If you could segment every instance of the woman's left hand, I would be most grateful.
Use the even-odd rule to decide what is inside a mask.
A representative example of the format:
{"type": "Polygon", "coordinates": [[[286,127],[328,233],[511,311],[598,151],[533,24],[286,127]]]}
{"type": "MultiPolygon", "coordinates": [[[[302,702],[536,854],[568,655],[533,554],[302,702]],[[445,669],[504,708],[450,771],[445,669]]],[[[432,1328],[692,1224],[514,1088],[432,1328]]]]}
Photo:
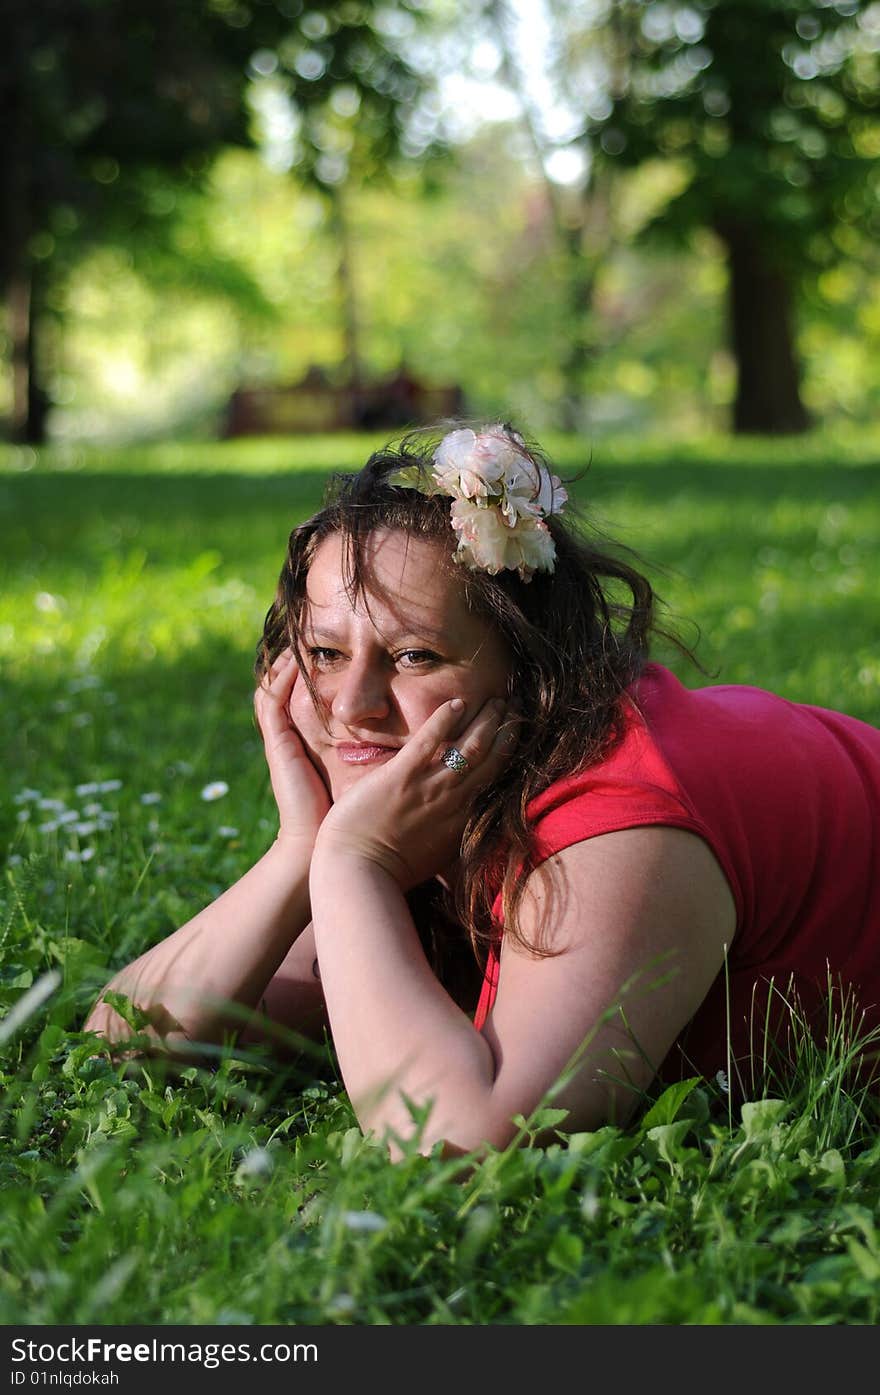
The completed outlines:
{"type": "Polygon", "coordinates": [[[404,892],[449,868],[459,854],[461,839],[475,794],[499,776],[513,747],[513,719],[504,699],[489,700],[462,730],[462,701],[455,699],[440,705],[395,756],[378,769],[365,774],[341,795],[325,818],[318,834],[312,868],[341,853],[374,863],[388,871],[404,892]],[[457,771],[444,764],[442,756],[453,746],[468,762],[466,770],[457,771]]]}

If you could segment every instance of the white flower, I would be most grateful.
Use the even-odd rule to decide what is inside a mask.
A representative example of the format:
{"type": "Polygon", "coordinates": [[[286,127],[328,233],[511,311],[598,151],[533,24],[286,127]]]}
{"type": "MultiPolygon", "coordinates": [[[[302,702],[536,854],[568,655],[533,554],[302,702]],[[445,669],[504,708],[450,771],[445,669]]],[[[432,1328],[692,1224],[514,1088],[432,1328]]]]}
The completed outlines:
{"type": "Polygon", "coordinates": [[[21,855],[12,853],[7,857],[7,866],[18,866],[22,864],[23,859],[21,855]]]}
{"type": "Polygon", "coordinates": [[[352,1295],[346,1292],[342,1292],[335,1295],[327,1304],[327,1311],[335,1314],[344,1315],[348,1315],[352,1313],[356,1310],[356,1301],[352,1295]]]}
{"type": "Polygon", "coordinates": [[[22,809],[17,812],[17,822],[23,823],[29,821],[31,817],[31,811],[28,809],[22,809]]]}
{"type": "Polygon", "coordinates": [[[44,613],[49,613],[56,612],[60,609],[59,598],[45,591],[41,591],[36,594],[34,599],[34,603],[37,609],[44,613]]]}
{"type": "Polygon", "coordinates": [[[68,824],[78,821],[80,817],[79,811],[73,810],[65,810],[58,814],[57,822],[59,825],[68,824]]]}
{"type": "Polygon", "coordinates": [[[95,850],[91,846],[78,851],[71,849],[66,849],[64,856],[64,861],[70,863],[79,863],[89,861],[94,855],[95,850]]]}
{"type": "Polygon", "coordinates": [[[98,830],[99,826],[97,822],[92,820],[73,823],[71,831],[80,837],[88,836],[98,830]]]}
{"type": "Polygon", "coordinates": [[[64,801],[55,799],[46,798],[38,800],[38,808],[45,811],[58,811],[63,810],[66,808],[64,801]]]}
{"type": "Polygon", "coordinates": [[[144,805],[152,805],[161,801],[162,796],[160,792],[156,791],[151,791],[145,793],[140,796],[140,802],[144,805]]]}
{"type": "Polygon", "coordinates": [[[19,804],[41,799],[41,792],[27,787],[16,794],[13,798],[13,803],[19,804]]]}
{"type": "Polygon", "coordinates": [[[211,802],[221,798],[228,793],[228,784],[223,781],[219,780],[208,783],[201,791],[201,798],[206,801],[211,802]]]}
{"type": "MultiPolygon", "coordinates": [[[[435,452],[433,475],[440,489],[456,498],[486,498],[491,493],[499,492],[496,487],[503,476],[506,462],[501,452],[492,448],[482,433],[480,438],[470,428],[447,433],[435,452]]],[[[498,444],[507,445],[506,441],[498,444]]]]}
{"type": "Polygon", "coordinates": [[[523,579],[529,579],[533,572],[539,570],[552,571],[556,556],[555,545],[546,524],[541,520],[537,519],[529,522],[521,521],[511,533],[508,549],[511,560],[508,565],[516,568],[523,579]]]}
{"type": "Polygon", "coordinates": [[[368,1211],[344,1211],[341,1218],[344,1226],[351,1231],[362,1232],[379,1232],[385,1229],[388,1224],[387,1220],[379,1214],[368,1211]]]}
{"type": "Polygon", "coordinates": [[[541,519],[552,513],[560,512],[568,496],[558,476],[552,475],[543,467],[520,454],[505,476],[504,496],[501,507],[510,526],[514,526],[518,517],[535,517],[541,519]]]}
{"type": "Polygon", "coordinates": [[[59,825],[57,821],[53,820],[51,821],[47,821],[37,826],[37,831],[43,833],[49,833],[57,831],[59,825]]]}
{"type": "Polygon", "coordinates": [[[723,1070],[718,1070],[716,1073],[715,1079],[721,1091],[726,1094],[729,1093],[729,1084],[727,1076],[723,1070]]]}
{"type": "Polygon", "coordinates": [[[218,827],[217,831],[217,835],[222,838],[232,839],[238,836],[239,831],[236,827],[223,825],[218,827]]]}
{"type": "Polygon", "coordinates": [[[568,497],[560,479],[530,455],[521,437],[511,433],[501,424],[491,425],[478,433],[466,428],[447,433],[434,452],[432,476],[438,490],[452,496],[451,521],[459,540],[454,560],[495,574],[505,569],[516,569],[525,581],[537,570],[553,571],[555,561],[555,544],[543,520],[550,514],[560,512],[568,497]]]}
{"type": "Polygon", "coordinates": [[[479,493],[496,496],[506,491],[508,478],[519,468],[522,457],[521,451],[509,438],[501,425],[495,425],[477,435],[471,462],[471,470],[488,483],[488,489],[479,493]]]}
{"type": "Polygon", "coordinates": [[[83,813],[90,817],[97,815],[101,815],[103,812],[103,806],[99,803],[91,802],[83,806],[83,813]]]}
{"type": "Polygon", "coordinates": [[[86,782],[75,786],[75,792],[77,796],[82,796],[94,794],[99,791],[99,786],[97,782],[86,782]]]}
{"type": "Polygon", "coordinates": [[[491,574],[497,574],[506,564],[507,542],[510,530],[505,524],[502,516],[496,509],[481,507],[467,500],[455,499],[451,507],[451,519],[453,528],[458,536],[458,547],[455,558],[469,565],[487,570],[491,574]]]}
{"type": "Polygon", "coordinates": [[[470,429],[461,429],[446,434],[434,452],[433,459],[437,471],[450,475],[461,468],[462,464],[467,462],[476,444],[476,433],[470,429]]]}
{"type": "Polygon", "coordinates": [[[110,779],[97,783],[96,792],[109,792],[116,791],[122,788],[122,783],[121,779],[110,779]]]}
{"type": "Polygon", "coordinates": [[[274,1170],[274,1160],[270,1151],[262,1147],[255,1147],[244,1156],[236,1169],[234,1181],[238,1182],[257,1181],[268,1178],[274,1170]]]}
{"type": "Polygon", "coordinates": [[[451,506],[452,523],[460,541],[454,559],[493,574],[508,568],[518,570],[523,579],[528,579],[535,570],[552,570],[556,548],[545,523],[535,517],[519,518],[513,526],[507,524],[500,510],[478,506],[462,500],[455,500],[451,506]]]}

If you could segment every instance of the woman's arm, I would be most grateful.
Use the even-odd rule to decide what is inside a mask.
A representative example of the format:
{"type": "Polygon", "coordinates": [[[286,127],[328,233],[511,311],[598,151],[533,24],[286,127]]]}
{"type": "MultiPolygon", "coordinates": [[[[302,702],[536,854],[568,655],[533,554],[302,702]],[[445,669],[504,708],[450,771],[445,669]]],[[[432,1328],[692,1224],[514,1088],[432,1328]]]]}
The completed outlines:
{"type": "Polygon", "coordinates": [[[553,1104],[570,1110],[565,1128],[575,1131],[626,1120],[679,1032],[698,1008],[720,968],[734,932],[734,899],[709,848],[696,835],[661,826],[600,835],[559,854],[530,878],[520,918],[524,933],[558,953],[539,959],[509,942],[503,950],[496,1004],[481,1034],[452,1002],[428,969],[398,885],[381,867],[357,857],[324,857],[312,871],[312,904],[324,992],[342,1074],[363,1127],[407,1137],[415,1131],[407,1099],[419,1110],[434,1101],[420,1142],[427,1151],[438,1139],[467,1152],[485,1142],[504,1147],[514,1134],[513,1115],[530,1113],[582,1047],[581,1064],[553,1104]],[[318,881],[331,875],[338,897],[335,911],[318,881]]]}
{"type": "MultiPolygon", "coordinates": [[[[299,1019],[286,1014],[303,1012],[302,1032],[315,1032],[320,1011],[320,985],[306,977],[305,962],[311,949],[308,976],[315,955],[311,943],[296,951],[296,945],[310,919],[308,884],[309,867],[317,831],[331,804],[327,790],[307,755],[289,715],[289,703],[298,674],[294,660],[286,650],[255,694],[255,712],[262,735],[280,822],[278,837],[270,849],[237,883],[178,930],[118,973],[107,987],[123,993],[150,1016],[153,1034],[169,1045],[185,1041],[217,1042],[227,1031],[242,1025],[242,1014],[229,1008],[230,1003],[249,1010],[264,1002],[267,1012],[284,1011],[288,1025],[300,1029],[299,1019]]],[[[116,1042],[127,1040],[132,1030],[107,1003],[99,999],[84,1025],[116,1042]]]]}
{"type": "Polygon", "coordinates": [[[531,875],[520,915],[525,937],[558,952],[540,959],[509,942],[503,951],[496,1004],[482,1034],[446,994],[425,959],[403,895],[409,883],[425,874],[426,858],[443,867],[443,831],[467,803],[479,769],[490,775],[499,758],[485,711],[456,744],[472,758],[473,771],[458,781],[435,757],[455,725],[441,707],[399,755],[338,800],[318,836],[309,879],[313,922],[328,1016],[343,1076],[363,1128],[404,1138],[416,1132],[411,1110],[429,1111],[419,1145],[428,1150],[439,1140],[466,1152],[485,1143],[503,1146],[514,1136],[513,1115],[531,1113],[582,1047],[582,1063],[557,1101],[570,1110],[567,1127],[575,1131],[626,1118],[683,1026],[695,1012],[720,969],[735,929],[734,901],[722,872],[704,841],[690,833],[667,827],[639,828],[601,835],[561,852],[531,875]]]}
{"type": "Polygon", "coordinates": [[[708,845],[697,835],[669,826],[631,828],[595,837],[558,853],[529,878],[520,921],[527,937],[560,952],[551,958],[536,959],[511,942],[503,947],[496,1000],[482,1032],[498,1063],[491,1099],[492,1128],[503,1132],[513,1112],[529,1115],[578,1052],[580,1065],[552,1104],[569,1110],[566,1131],[592,1130],[606,1123],[624,1124],[640,1102],[672,1044],[704,1000],[736,935],[736,906],[726,878],[708,845]]]}
{"type": "Polygon", "coordinates": [[[299,1056],[303,1040],[322,1043],[328,1024],[324,995],[319,975],[313,927],[310,922],[295,941],[258,1000],[258,1013],[239,1035],[239,1040],[246,1043],[269,1043],[276,1055],[283,1057],[299,1056]]]}
{"type": "MultiPolygon", "coordinates": [[[[106,988],[123,993],[149,1015],[154,1034],[169,1044],[182,1041],[218,1042],[230,1029],[242,1026],[242,1014],[229,1012],[230,1003],[253,1009],[267,992],[267,986],[309,920],[308,870],[313,845],[286,841],[281,835],[265,855],[231,888],[174,933],[116,974],[106,988]]],[[[90,1013],[84,1029],[99,1032],[113,1042],[124,1041],[132,1033],[128,1025],[101,997],[90,1013]]]]}

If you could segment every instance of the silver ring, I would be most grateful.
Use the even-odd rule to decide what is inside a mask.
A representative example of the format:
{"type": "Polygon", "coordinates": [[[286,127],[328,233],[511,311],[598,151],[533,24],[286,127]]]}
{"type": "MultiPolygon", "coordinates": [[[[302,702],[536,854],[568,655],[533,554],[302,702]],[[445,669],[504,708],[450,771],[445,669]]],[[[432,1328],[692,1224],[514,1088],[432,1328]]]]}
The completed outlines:
{"type": "Polygon", "coordinates": [[[470,768],[470,764],[467,758],[455,747],[451,747],[446,750],[441,758],[442,763],[451,770],[457,773],[464,773],[470,768]]]}

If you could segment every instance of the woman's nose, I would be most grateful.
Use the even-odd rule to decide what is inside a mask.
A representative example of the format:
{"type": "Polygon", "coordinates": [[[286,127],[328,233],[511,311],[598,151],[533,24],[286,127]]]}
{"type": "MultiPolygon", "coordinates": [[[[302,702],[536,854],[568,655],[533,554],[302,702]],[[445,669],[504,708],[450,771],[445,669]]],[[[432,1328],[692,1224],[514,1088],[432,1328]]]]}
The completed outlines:
{"type": "Polygon", "coordinates": [[[349,727],[367,719],[374,719],[386,716],[390,707],[387,675],[374,664],[351,660],[339,676],[331,702],[332,715],[349,727]]]}

